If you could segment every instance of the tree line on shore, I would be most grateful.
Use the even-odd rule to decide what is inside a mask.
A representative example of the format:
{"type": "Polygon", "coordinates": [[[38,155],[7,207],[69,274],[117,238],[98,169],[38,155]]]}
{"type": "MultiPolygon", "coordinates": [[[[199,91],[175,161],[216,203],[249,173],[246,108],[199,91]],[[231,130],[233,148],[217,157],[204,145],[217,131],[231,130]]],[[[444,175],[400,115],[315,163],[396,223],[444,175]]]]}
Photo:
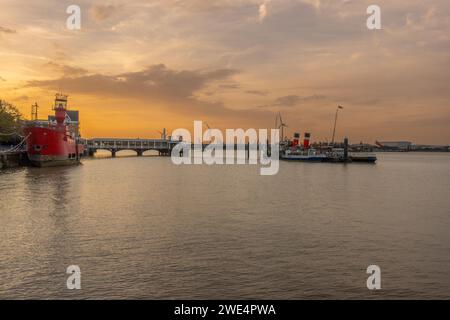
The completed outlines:
{"type": "Polygon", "coordinates": [[[0,144],[12,144],[16,143],[20,140],[20,136],[22,132],[23,123],[24,119],[18,108],[11,104],[1,99],[0,100],[0,144]]]}

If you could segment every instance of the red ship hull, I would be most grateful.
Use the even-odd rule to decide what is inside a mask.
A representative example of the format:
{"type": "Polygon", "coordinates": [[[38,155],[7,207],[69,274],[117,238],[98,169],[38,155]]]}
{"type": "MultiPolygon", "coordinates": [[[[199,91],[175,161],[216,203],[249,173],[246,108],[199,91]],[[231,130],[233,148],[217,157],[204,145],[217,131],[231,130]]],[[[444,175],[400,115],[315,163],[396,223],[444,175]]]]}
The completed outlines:
{"type": "Polygon", "coordinates": [[[77,144],[76,140],[73,138],[65,125],[50,125],[46,127],[36,126],[31,125],[24,130],[27,137],[27,149],[28,157],[32,164],[39,167],[48,166],[70,165],[79,163],[79,161],[84,151],[84,146],[81,144],[77,144]]]}

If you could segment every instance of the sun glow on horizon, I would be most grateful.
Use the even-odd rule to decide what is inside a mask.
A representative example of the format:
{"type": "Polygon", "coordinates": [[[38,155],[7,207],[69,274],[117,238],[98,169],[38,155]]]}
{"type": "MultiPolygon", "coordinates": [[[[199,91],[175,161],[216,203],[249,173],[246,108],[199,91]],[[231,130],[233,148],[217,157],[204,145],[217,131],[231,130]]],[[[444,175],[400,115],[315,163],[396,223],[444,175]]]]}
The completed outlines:
{"type": "Polygon", "coordinates": [[[195,0],[182,2],[157,0],[150,5],[145,0],[125,1],[79,1],[83,16],[81,30],[71,31],[66,28],[66,4],[53,0],[19,1],[5,0],[0,11],[0,98],[15,104],[25,116],[29,117],[31,104],[38,102],[41,119],[50,114],[54,93],[61,90],[69,95],[69,108],[80,110],[82,136],[90,137],[158,137],[161,129],[190,128],[194,120],[202,120],[217,128],[267,128],[273,126],[276,112],[281,111],[289,126],[287,133],[312,131],[314,141],[330,139],[335,107],[340,104],[345,106],[337,130],[338,139],[348,136],[352,141],[409,140],[419,143],[450,144],[450,92],[447,87],[449,82],[450,22],[445,13],[450,11],[450,2],[443,0],[435,0],[425,3],[419,0],[379,1],[383,16],[383,29],[368,30],[365,24],[367,3],[342,1],[275,1],[253,0],[233,1],[219,0],[210,2],[195,0]]]}

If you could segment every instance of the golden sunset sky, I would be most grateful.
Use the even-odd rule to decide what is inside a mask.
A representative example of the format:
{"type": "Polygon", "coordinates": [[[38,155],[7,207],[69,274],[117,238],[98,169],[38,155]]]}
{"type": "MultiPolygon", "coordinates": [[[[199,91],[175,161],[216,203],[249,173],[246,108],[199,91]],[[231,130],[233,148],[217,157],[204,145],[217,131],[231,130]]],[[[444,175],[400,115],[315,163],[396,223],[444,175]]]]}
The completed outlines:
{"type": "Polygon", "coordinates": [[[416,143],[450,144],[450,0],[379,0],[375,1],[339,0],[93,0],[0,0],[0,98],[17,105],[27,118],[30,113],[30,105],[36,101],[40,106],[40,117],[45,118],[50,112],[55,91],[61,91],[69,95],[69,107],[80,110],[83,137],[157,137],[160,129],[191,128],[194,120],[202,120],[217,128],[268,128],[274,126],[276,112],[281,111],[290,135],[295,131],[312,133],[313,140],[330,140],[335,109],[338,104],[345,106],[339,117],[337,138],[348,136],[351,142],[383,140],[408,140],[416,143]],[[66,29],[66,8],[73,4],[80,5],[82,12],[82,30],[76,31],[66,29]],[[370,30],[366,27],[367,7],[374,3],[381,7],[382,30],[370,30]]]}

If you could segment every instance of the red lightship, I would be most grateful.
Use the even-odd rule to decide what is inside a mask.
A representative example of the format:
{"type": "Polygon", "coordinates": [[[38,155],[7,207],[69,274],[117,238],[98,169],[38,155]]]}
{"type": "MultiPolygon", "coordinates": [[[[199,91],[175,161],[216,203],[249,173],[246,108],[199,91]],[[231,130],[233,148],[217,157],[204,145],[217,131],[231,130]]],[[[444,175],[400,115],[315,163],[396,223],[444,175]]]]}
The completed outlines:
{"type": "Polygon", "coordinates": [[[55,116],[49,116],[48,120],[39,120],[35,119],[27,123],[24,133],[27,138],[27,149],[28,157],[32,164],[36,166],[52,166],[78,164],[84,151],[84,145],[79,142],[78,121],[78,111],[67,111],[67,95],[56,94],[55,104],[53,109],[55,112],[55,116]],[[76,121],[72,121],[68,113],[76,114],[76,121]]]}

